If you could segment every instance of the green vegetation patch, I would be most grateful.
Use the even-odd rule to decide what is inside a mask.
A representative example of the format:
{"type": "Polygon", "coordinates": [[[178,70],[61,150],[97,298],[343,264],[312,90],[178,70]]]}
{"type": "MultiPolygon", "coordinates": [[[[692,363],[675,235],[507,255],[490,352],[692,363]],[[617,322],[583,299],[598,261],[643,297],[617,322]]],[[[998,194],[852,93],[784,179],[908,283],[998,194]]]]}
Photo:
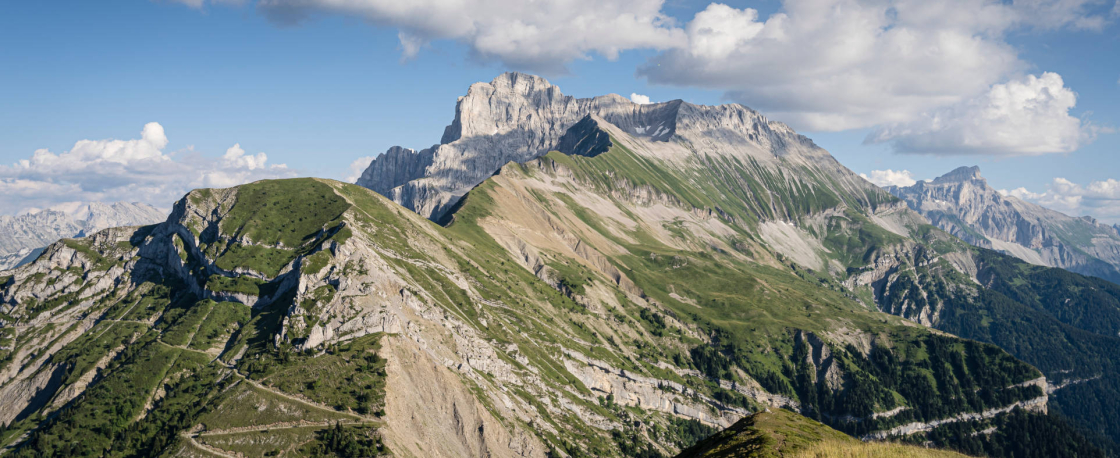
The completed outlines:
{"type": "Polygon", "coordinates": [[[331,261],[332,257],[330,251],[324,249],[306,257],[303,262],[304,262],[302,273],[309,275],[316,275],[331,261]]]}
{"type": "Polygon", "coordinates": [[[1041,414],[1016,409],[1010,413],[987,420],[977,420],[952,423],[938,427],[927,435],[906,437],[905,441],[926,446],[931,441],[934,446],[949,448],[974,456],[1042,457],[1069,457],[1102,458],[1106,456],[1115,456],[1115,452],[1106,454],[1084,435],[1085,431],[1072,427],[1055,413],[1041,414]],[[988,428],[995,429],[989,434],[977,435],[971,432],[988,428]]]}
{"type": "Polygon", "coordinates": [[[226,277],[216,274],[210,276],[206,284],[206,289],[217,292],[221,292],[240,293],[255,296],[262,296],[262,288],[268,283],[262,280],[246,276],[226,277]]]}
{"type": "Polygon", "coordinates": [[[188,198],[192,204],[196,205],[200,205],[204,202],[211,200],[213,196],[212,190],[207,188],[201,188],[194,190],[188,194],[188,198]]]}
{"type": "Polygon", "coordinates": [[[281,244],[286,247],[293,248],[301,246],[333,222],[337,222],[350,205],[328,185],[315,179],[295,179],[262,181],[238,187],[236,202],[220,223],[222,233],[236,238],[246,236],[256,244],[273,245],[281,244]]]}
{"type": "Polygon", "coordinates": [[[288,393],[298,394],[341,411],[351,410],[363,415],[381,412],[386,373],[384,360],[377,355],[380,343],[381,334],[372,334],[346,342],[329,346],[324,353],[318,355],[285,351],[280,351],[276,357],[254,361],[246,367],[251,377],[288,393]]]}
{"type": "Polygon", "coordinates": [[[132,424],[139,416],[147,400],[173,364],[180,351],[156,342],[153,334],[149,334],[137,343],[129,346],[104,370],[107,374],[101,381],[91,386],[73,405],[69,406],[47,421],[27,439],[24,446],[8,454],[17,457],[43,457],[100,456],[110,449],[127,445],[119,439],[128,433],[132,424]]]}
{"type": "Polygon", "coordinates": [[[276,277],[285,266],[295,258],[295,251],[293,250],[255,245],[231,244],[217,259],[215,263],[219,268],[229,271],[242,267],[261,273],[269,277],[276,277]]]}
{"type": "Polygon", "coordinates": [[[82,239],[63,239],[64,245],[86,256],[91,261],[94,270],[107,270],[114,265],[116,261],[103,255],[89,245],[88,240],[82,239]]]}
{"type": "Polygon", "coordinates": [[[113,349],[123,347],[130,343],[132,339],[148,330],[148,326],[139,323],[107,321],[102,321],[51,356],[52,363],[64,363],[68,365],[64,384],[70,384],[75,382],[84,374],[93,368],[104,357],[110,354],[113,349]]]}
{"type": "Polygon", "coordinates": [[[168,285],[148,283],[144,283],[124,300],[111,306],[107,316],[122,320],[147,321],[164,312],[172,302],[170,297],[173,291],[168,285]]]}
{"type": "Polygon", "coordinates": [[[300,451],[310,457],[330,457],[347,458],[374,457],[389,453],[387,448],[383,443],[380,436],[374,428],[359,426],[346,426],[336,423],[333,427],[322,430],[316,433],[315,441],[304,446],[300,451]]]}
{"type": "Polygon", "coordinates": [[[321,408],[281,396],[242,380],[224,393],[215,402],[215,406],[199,419],[205,430],[211,431],[247,427],[259,427],[281,423],[305,421],[314,422],[325,422],[352,419],[340,413],[333,412],[328,408],[321,408]]]}
{"type": "Polygon", "coordinates": [[[171,379],[164,385],[165,395],[154,403],[151,410],[141,419],[131,425],[128,431],[115,441],[113,448],[116,453],[106,454],[110,456],[155,456],[180,439],[180,433],[193,427],[201,416],[210,408],[212,400],[227,388],[235,379],[221,376],[222,369],[212,365],[205,365],[206,361],[198,361],[187,356],[192,352],[183,352],[176,363],[173,371],[177,376],[171,379]]]}
{"type": "Polygon", "coordinates": [[[213,304],[208,316],[202,322],[190,343],[190,347],[200,350],[205,350],[224,345],[228,339],[249,321],[251,317],[251,308],[243,304],[232,302],[222,302],[213,304]]]}
{"type": "Polygon", "coordinates": [[[188,259],[188,254],[186,246],[182,239],[180,235],[176,233],[172,237],[174,245],[181,260],[185,263],[188,259]]]}
{"type": "Polygon", "coordinates": [[[718,433],[681,452],[676,458],[719,458],[742,457],[776,458],[791,455],[825,441],[850,442],[858,441],[823,424],[783,409],[774,409],[769,411],[757,413],[744,418],[725,430],[718,433]]]}
{"type": "Polygon", "coordinates": [[[204,300],[196,303],[193,306],[189,307],[162,333],[161,340],[165,343],[176,346],[184,346],[191,342],[191,339],[209,314],[215,303],[210,300],[204,300]]]}
{"type": "Polygon", "coordinates": [[[842,217],[835,217],[830,220],[823,244],[830,251],[832,256],[847,266],[862,266],[871,261],[874,253],[883,247],[894,245],[903,242],[902,237],[886,230],[851,209],[847,209],[842,217]]]}
{"type": "Polygon", "coordinates": [[[195,441],[223,450],[232,452],[244,457],[262,458],[278,456],[301,456],[298,451],[302,445],[315,441],[321,431],[328,428],[321,426],[300,426],[296,427],[285,427],[246,432],[202,434],[195,441]],[[289,449],[294,452],[285,454],[289,449]]]}

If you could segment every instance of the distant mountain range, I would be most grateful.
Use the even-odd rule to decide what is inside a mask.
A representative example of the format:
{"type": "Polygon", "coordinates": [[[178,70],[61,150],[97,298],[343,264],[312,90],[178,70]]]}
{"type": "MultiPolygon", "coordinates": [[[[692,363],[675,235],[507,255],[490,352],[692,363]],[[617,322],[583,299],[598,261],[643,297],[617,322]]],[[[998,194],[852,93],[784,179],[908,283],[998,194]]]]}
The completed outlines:
{"type": "Polygon", "coordinates": [[[986,183],[977,166],[958,168],[929,182],[919,182],[907,187],[890,186],[885,189],[905,201],[910,208],[920,213],[940,228],[976,246],[997,250],[1017,257],[1033,264],[1060,268],[1120,283],[1120,227],[1099,223],[1091,217],[1072,217],[1014,197],[1002,195],[986,183]]]}
{"type": "Polygon", "coordinates": [[[0,270],[11,269],[32,261],[48,245],[63,238],[81,237],[105,228],[123,226],[132,226],[159,223],[167,217],[166,213],[146,204],[122,202],[107,204],[99,202],[91,202],[80,205],[76,210],[68,212],[57,210],[47,210],[18,216],[0,215],[0,270]]]}
{"type": "Polygon", "coordinates": [[[53,243],[34,262],[0,274],[0,445],[11,457],[130,456],[386,456],[531,458],[580,457],[862,456],[874,448],[882,456],[945,456],[872,441],[895,440],[993,457],[1096,457],[1120,452],[1120,286],[971,245],[939,228],[883,189],[859,177],[806,137],[742,105],[701,106],[677,101],[640,105],[615,95],[576,100],[535,75],[508,73],[469,87],[439,145],[420,151],[395,148],[373,161],[356,185],[321,179],[266,180],[231,188],[191,190],[159,225],[111,229],[53,243]]]}

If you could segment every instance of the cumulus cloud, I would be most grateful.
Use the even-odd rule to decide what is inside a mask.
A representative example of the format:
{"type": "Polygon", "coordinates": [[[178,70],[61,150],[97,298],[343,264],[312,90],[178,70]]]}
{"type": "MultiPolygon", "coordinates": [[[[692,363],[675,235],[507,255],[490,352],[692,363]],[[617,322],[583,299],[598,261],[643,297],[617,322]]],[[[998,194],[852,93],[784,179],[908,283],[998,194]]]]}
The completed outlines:
{"type": "Polygon", "coordinates": [[[242,168],[250,170],[263,169],[267,161],[267,157],[265,153],[261,152],[255,155],[246,156],[245,151],[241,148],[239,142],[228,149],[222,158],[222,163],[225,168],[237,169],[242,168]]]}
{"type": "Polygon", "coordinates": [[[873,143],[887,142],[899,153],[1034,155],[1071,152],[1094,137],[1093,127],[1068,113],[1076,104],[1077,94],[1065,87],[1060,74],[1046,72],[1039,77],[1032,75],[1003,84],[993,85],[989,91],[980,96],[949,107],[933,111],[912,122],[885,126],[868,136],[867,141],[873,143]]]}
{"type": "Polygon", "coordinates": [[[891,186],[897,186],[904,187],[914,185],[916,181],[909,170],[902,170],[896,171],[889,169],[884,170],[874,170],[870,172],[870,176],[866,174],[860,174],[861,177],[880,187],[891,186]]]}
{"type": "Polygon", "coordinates": [[[1013,189],[1009,191],[1001,190],[1001,194],[1013,196],[1028,201],[1074,216],[1091,215],[1099,219],[1113,223],[1120,222],[1120,181],[1113,179],[1093,181],[1086,185],[1082,185],[1062,177],[1057,177],[1051,182],[1045,192],[1035,193],[1022,188],[1013,189]]]}
{"type": "MultiPolygon", "coordinates": [[[[891,141],[904,150],[964,149],[979,153],[1024,154],[1069,150],[1087,139],[1075,134],[1063,102],[1072,91],[1060,86],[1045,113],[1026,106],[1022,114],[1009,114],[1007,122],[983,121],[994,127],[1016,126],[1030,119],[1048,122],[1042,143],[1033,147],[1010,138],[969,138],[965,116],[985,113],[975,104],[994,100],[995,92],[1023,84],[1021,77],[1031,66],[1005,38],[1021,31],[1067,29],[1100,30],[1120,11],[1101,0],[783,0],[778,11],[763,18],[757,10],[712,3],[691,18],[676,19],[664,13],[665,0],[257,0],[256,9],[276,23],[293,25],[325,14],[358,17],[374,25],[396,29],[404,60],[416,56],[432,41],[449,40],[462,44],[474,59],[501,62],[510,68],[547,73],[563,73],[570,62],[601,56],[613,59],[626,50],[658,50],[636,73],[653,83],[723,90],[725,98],[751,106],[799,129],[830,131],[891,126],[877,141],[891,141]],[[953,126],[930,125],[935,120],[950,120],[953,126]]],[[[201,7],[208,0],[181,0],[201,7]]]]}
{"type": "Polygon", "coordinates": [[[348,169],[348,173],[344,180],[349,183],[355,183],[361,176],[364,171],[370,164],[374,160],[376,156],[364,156],[352,161],[348,169]]]}
{"type": "Polygon", "coordinates": [[[416,54],[429,41],[448,39],[466,44],[475,57],[486,60],[497,60],[515,68],[553,73],[563,72],[568,61],[589,58],[592,52],[613,60],[622,51],[634,49],[666,49],[682,42],[684,35],[671,18],[661,12],[663,0],[541,0],[529,2],[518,0],[259,0],[256,8],[275,21],[287,24],[298,23],[318,14],[340,14],[360,17],[375,25],[397,28],[403,54],[407,57],[416,54]]]}
{"type": "Polygon", "coordinates": [[[648,96],[635,93],[630,94],[630,100],[635,103],[640,104],[650,104],[650,99],[648,96]]]}
{"type": "Polygon", "coordinates": [[[784,0],[780,11],[764,19],[753,8],[740,9],[713,2],[686,25],[685,44],[657,55],[638,71],[654,83],[702,87],[726,91],[727,98],[752,106],[801,129],[834,131],[913,121],[921,114],[977,96],[1028,67],[1003,37],[1008,31],[1026,28],[1099,28],[1105,18],[1088,13],[1097,0],[1045,0],[1001,2],[963,0],[939,2],[919,0],[784,0]]]}
{"type": "Polygon", "coordinates": [[[1019,198],[1023,200],[1036,200],[1041,198],[1043,194],[1035,193],[1030,191],[1023,187],[1019,187],[1011,190],[1001,189],[997,191],[999,193],[1004,196],[1011,196],[1019,198]]]}
{"type": "Polygon", "coordinates": [[[36,150],[30,157],[9,166],[0,166],[0,194],[6,197],[0,201],[0,214],[18,213],[41,208],[56,208],[73,201],[139,201],[165,209],[190,189],[202,187],[226,187],[266,178],[295,177],[295,172],[284,165],[268,165],[265,153],[247,155],[238,143],[219,158],[207,157],[190,149],[171,153],[164,153],[169,141],[162,125],[153,122],[145,125],[138,139],[126,140],[80,140],[68,151],[58,154],[45,149],[36,150]]]}

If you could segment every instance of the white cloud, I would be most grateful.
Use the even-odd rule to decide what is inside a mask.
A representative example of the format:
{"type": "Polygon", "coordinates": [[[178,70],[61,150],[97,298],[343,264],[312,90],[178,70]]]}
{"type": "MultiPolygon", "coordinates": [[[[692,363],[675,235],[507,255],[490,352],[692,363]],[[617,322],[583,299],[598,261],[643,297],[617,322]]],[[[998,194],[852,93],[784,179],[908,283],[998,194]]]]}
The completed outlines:
{"type": "Polygon", "coordinates": [[[1020,187],[1009,191],[1001,189],[997,191],[1004,196],[1011,196],[1019,198],[1025,200],[1036,200],[1042,198],[1043,194],[1035,193],[1030,191],[1023,187],[1020,187]]]}
{"type": "Polygon", "coordinates": [[[537,71],[560,73],[569,61],[588,58],[592,52],[613,60],[622,51],[633,49],[666,49],[682,42],[685,34],[661,10],[662,0],[411,0],[260,0],[256,7],[273,20],[283,23],[297,23],[320,13],[340,14],[360,17],[376,25],[397,28],[404,57],[414,56],[429,41],[448,39],[466,44],[474,56],[486,60],[498,60],[511,67],[537,71]]]}
{"type": "Polygon", "coordinates": [[[172,0],[173,2],[182,4],[192,8],[198,9],[202,8],[204,4],[204,0],[172,0]]]}
{"type": "Polygon", "coordinates": [[[648,96],[635,93],[630,94],[630,100],[635,103],[640,104],[647,104],[651,103],[648,96]]]}
{"type": "Polygon", "coordinates": [[[344,180],[349,183],[355,183],[361,176],[365,169],[369,167],[370,164],[376,156],[364,156],[351,162],[348,169],[348,173],[344,180]]]}
{"type": "MultiPolygon", "coordinates": [[[[906,126],[926,133],[926,140],[914,143],[915,148],[939,148],[966,141],[963,117],[955,130],[921,124],[948,115],[962,117],[979,112],[962,110],[1014,84],[1031,66],[1005,38],[1016,32],[1062,28],[1100,30],[1115,16],[1103,0],[783,0],[777,12],[762,18],[757,10],[712,3],[683,24],[663,12],[666,0],[257,0],[256,9],[277,23],[296,24],[317,16],[333,14],[360,18],[374,25],[396,29],[403,60],[415,56],[433,41],[448,40],[463,44],[473,59],[501,62],[511,68],[548,73],[563,73],[570,62],[600,55],[612,60],[625,50],[659,50],[637,73],[653,83],[706,88],[723,91],[727,99],[741,102],[802,130],[833,131],[881,126],[906,126]]],[[[1038,154],[1042,151],[1065,151],[1082,143],[1063,129],[1034,147],[1007,138],[982,138],[972,152],[1011,154],[1038,154]]],[[[1041,112],[1034,119],[1068,122],[1068,109],[1056,117],[1041,112]]],[[[200,6],[207,0],[182,0],[200,6]]],[[[1120,2],[1112,10],[1120,13],[1120,2]]]]}
{"type": "Polygon", "coordinates": [[[726,96],[800,128],[832,131],[914,121],[918,115],[974,97],[1028,67],[1003,37],[1010,31],[1028,28],[1100,28],[1105,19],[1086,12],[1099,0],[1043,0],[1004,2],[961,0],[941,1],[915,0],[784,0],[780,11],[762,20],[755,9],[739,9],[715,2],[699,13],[686,26],[687,39],[683,46],[665,51],[638,70],[653,83],[703,87],[726,91],[726,96]]]}
{"type": "Polygon", "coordinates": [[[888,169],[886,170],[874,170],[870,172],[870,177],[866,174],[860,174],[861,177],[880,187],[891,186],[891,185],[903,187],[910,186],[917,182],[912,176],[911,172],[907,170],[902,170],[896,171],[888,169]]]}
{"type": "Polygon", "coordinates": [[[45,149],[36,150],[29,159],[21,160],[10,166],[0,166],[0,194],[6,197],[0,201],[0,215],[42,208],[62,208],[73,201],[139,201],[161,208],[167,208],[190,189],[202,187],[226,187],[266,178],[295,177],[295,172],[282,165],[268,165],[266,154],[246,155],[240,144],[229,148],[221,158],[208,158],[189,149],[172,153],[163,152],[169,142],[163,127],[155,122],[145,125],[138,140],[80,140],[68,151],[56,154],[45,149]]]}
{"type": "Polygon", "coordinates": [[[985,94],[953,106],[933,111],[912,122],[885,126],[868,136],[867,142],[889,142],[895,151],[913,153],[956,154],[1031,155],[1072,152],[1095,136],[1091,126],[1068,113],[1075,106],[1077,97],[1073,91],[1065,87],[1060,74],[1046,72],[1040,78],[1030,74],[1026,78],[995,85],[985,94]]]}
{"type": "Polygon", "coordinates": [[[262,152],[255,155],[245,156],[245,151],[241,148],[239,142],[233,146],[228,148],[222,159],[222,163],[224,167],[233,169],[242,168],[250,170],[260,169],[264,168],[267,161],[267,155],[262,152]]]}
{"type": "Polygon", "coordinates": [[[1000,192],[1036,203],[1073,216],[1091,215],[1103,221],[1120,222],[1120,181],[1113,179],[1109,179],[1091,182],[1087,185],[1081,185],[1065,178],[1057,177],[1049,185],[1047,191],[1040,193],[1035,193],[1022,188],[1000,192]]]}
{"type": "MultiPolygon", "coordinates": [[[[207,0],[169,0],[175,3],[179,3],[187,6],[191,8],[200,10],[204,9],[207,0]]],[[[211,5],[218,4],[230,6],[242,6],[249,0],[208,0],[211,5]]]]}

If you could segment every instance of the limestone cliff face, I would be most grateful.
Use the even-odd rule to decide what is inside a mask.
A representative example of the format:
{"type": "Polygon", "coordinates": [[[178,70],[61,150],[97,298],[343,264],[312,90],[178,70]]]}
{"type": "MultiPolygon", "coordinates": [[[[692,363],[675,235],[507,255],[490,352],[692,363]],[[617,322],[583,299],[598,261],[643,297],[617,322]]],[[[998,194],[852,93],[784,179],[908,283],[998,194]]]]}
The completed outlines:
{"type": "Polygon", "coordinates": [[[390,194],[391,190],[410,181],[424,176],[425,171],[432,163],[436,146],[420,151],[394,146],[377,158],[362,174],[357,183],[384,195],[390,194]]]}
{"type": "Polygon", "coordinates": [[[1007,253],[1034,264],[1065,268],[1075,272],[1104,278],[1115,282],[1120,281],[1120,235],[1114,227],[1098,223],[1087,217],[1075,218],[1022,200],[1012,196],[1005,196],[989,186],[976,166],[959,168],[930,182],[920,182],[908,187],[887,187],[888,191],[907,202],[910,207],[928,218],[933,224],[974,245],[1007,253]]]}
{"type": "Polygon", "coordinates": [[[830,168],[842,168],[829,154],[782,123],[770,121],[757,112],[740,105],[700,106],[678,100],[652,104],[638,104],[616,94],[581,99],[566,95],[542,77],[517,73],[504,73],[488,83],[475,83],[457,102],[454,121],[446,128],[439,145],[420,151],[394,147],[372,161],[357,183],[384,195],[398,203],[431,219],[438,220],[469,190],[496,172],[507,162],[526,162],[557,148],[567,130],[591,114],[627,134],[647,141],[672,143],[691,149],[711,150],[720,154],[755,158],[764,163],[778,157],[821,160],[830,168]]]}

